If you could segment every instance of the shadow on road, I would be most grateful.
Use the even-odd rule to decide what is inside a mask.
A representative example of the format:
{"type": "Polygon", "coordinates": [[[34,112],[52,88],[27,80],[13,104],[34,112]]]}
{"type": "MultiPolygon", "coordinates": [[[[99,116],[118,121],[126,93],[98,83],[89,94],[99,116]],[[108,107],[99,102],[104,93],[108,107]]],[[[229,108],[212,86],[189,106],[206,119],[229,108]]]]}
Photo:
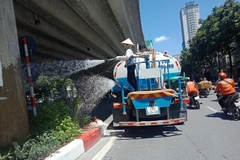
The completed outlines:
{"type": "Polygon", "coordinates": [[[187,106],[187,109],[190,110],[195,110],[197,111],[200,110],[194,107],[187,106]]]}
{"type": "Polygon", "coordinates": [[[96,117],[102,120],[103,121],[105,121],[112,113],[112,106],[113,102],[111,98],[107,99],[108,98],[104,98],[92,111],[91,113],[92,117],[96,117]]]}
{"type": "Polygon", "coordinates": [[[205,116],[207,117],[212,118],[220,118],[224,120],[233,120],[232,116],[228,115],[224,114],[226,113],[221,112],[218,112],[214,113],[211,114],[205,116]]]}
{"type": "MultiPolygon", "coordinates": [[[[177,136],[182,135],[181,130],[179,130],[176,126],[170,125],[172,126],[149,126],[141,127],[117,128],[110,132],[110,136],[114,136],[118,137],[118,140],[132,140],[136,139],[155,138],[159,138],[177,136]]],[[[113,130],[112,123],[108,126],[107,130],[113,130]]]]}

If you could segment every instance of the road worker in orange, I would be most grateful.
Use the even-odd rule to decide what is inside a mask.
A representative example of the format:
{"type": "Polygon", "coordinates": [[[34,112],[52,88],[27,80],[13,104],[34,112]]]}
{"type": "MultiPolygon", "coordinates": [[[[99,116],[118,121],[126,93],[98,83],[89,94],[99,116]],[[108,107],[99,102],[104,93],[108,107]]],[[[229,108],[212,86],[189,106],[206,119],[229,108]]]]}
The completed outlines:
{"type": "Polygon", "coordinates": [[[189,96],[195,96],[199,95],[199,92],[196,86],[196,83],[190,80],[190,78],[188,78],[187,81],[187,92],[189,96]]]}
{"type": "Polygon", "coordinates": [[[219,82],[218,82],[214,93],[220,93],[221,96],[223,96],[219,101],[219,103],[222,108],[222,110],[225,110],[227,106],[229,100],[232,95],[236,93],[234,80],[230,78],[225,78],[227,77],[226,73],[222,72],[220,72],[219,75],[219,82]]]}

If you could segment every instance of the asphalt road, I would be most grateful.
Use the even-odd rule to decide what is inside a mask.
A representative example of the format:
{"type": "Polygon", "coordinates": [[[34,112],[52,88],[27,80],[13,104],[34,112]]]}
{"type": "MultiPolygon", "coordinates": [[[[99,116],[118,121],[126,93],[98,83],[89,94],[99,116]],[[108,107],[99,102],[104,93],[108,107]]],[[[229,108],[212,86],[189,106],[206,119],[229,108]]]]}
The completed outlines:
{"type": "MultiPolygon", "coordinates": [[[[113,130],[111,124],[106,126],[105,135],[96,145],[79,159],[92,159],[96,160],[100,159],[107,160],[157,160],[161,159],[166,160],[240,160],[240,121],[229,120],[230,117],[223,114],[216,100],[216,96],[212,94],[207,98],[199,99],[202,104],[200,110],[188,110],[188,120],[184,125],[180,125],[164,127],[159,126],[157,127],[144,127],[113,130]]],[[[112,121],[111,116],[105,122],[106,125],[112,121]]]]}

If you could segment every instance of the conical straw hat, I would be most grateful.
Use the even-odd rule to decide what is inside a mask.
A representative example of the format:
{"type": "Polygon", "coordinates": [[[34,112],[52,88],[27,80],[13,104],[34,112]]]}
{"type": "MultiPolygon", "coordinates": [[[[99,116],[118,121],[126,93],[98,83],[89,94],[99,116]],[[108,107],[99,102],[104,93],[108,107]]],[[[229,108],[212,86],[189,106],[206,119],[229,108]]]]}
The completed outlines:
{"type": "Polygon", "coordinates": [[[128,44],[134,46],[133,42],[129,39],[131,38],[129,38],[120,43],[123,44],[128,44]]]}

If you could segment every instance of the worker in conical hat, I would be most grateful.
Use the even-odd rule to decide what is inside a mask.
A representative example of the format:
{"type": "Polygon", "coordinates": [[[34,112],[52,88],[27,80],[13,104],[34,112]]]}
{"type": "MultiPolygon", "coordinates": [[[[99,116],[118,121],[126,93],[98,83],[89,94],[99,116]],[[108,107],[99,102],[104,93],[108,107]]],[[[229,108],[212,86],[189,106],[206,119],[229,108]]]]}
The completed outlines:
{"type": "Polygon", "coordinates": [[[138,88],[137,85],[137,81],[135,75],[135,70],[136,66],[134,62],[134,57],[135,57],[137,56],[133,53],[132,48],[134,47],[134,43],[132,42],[130,38],[127,39],[121,42],[122,45],[124,45],[124,47],[126,50],[125,56],[117,56],[116,59],[119,60],[124,60],[125,62],[125,66],[127,69],[127,79],[128,81],[134,89],[136,92],[138,88]]]}
{"type": "Polygon", "coordinates": [[[129,45],[133,47],[134,47],[134,45],[130,38],[127,39],[121,42],[122,45],[129,45]]]}

